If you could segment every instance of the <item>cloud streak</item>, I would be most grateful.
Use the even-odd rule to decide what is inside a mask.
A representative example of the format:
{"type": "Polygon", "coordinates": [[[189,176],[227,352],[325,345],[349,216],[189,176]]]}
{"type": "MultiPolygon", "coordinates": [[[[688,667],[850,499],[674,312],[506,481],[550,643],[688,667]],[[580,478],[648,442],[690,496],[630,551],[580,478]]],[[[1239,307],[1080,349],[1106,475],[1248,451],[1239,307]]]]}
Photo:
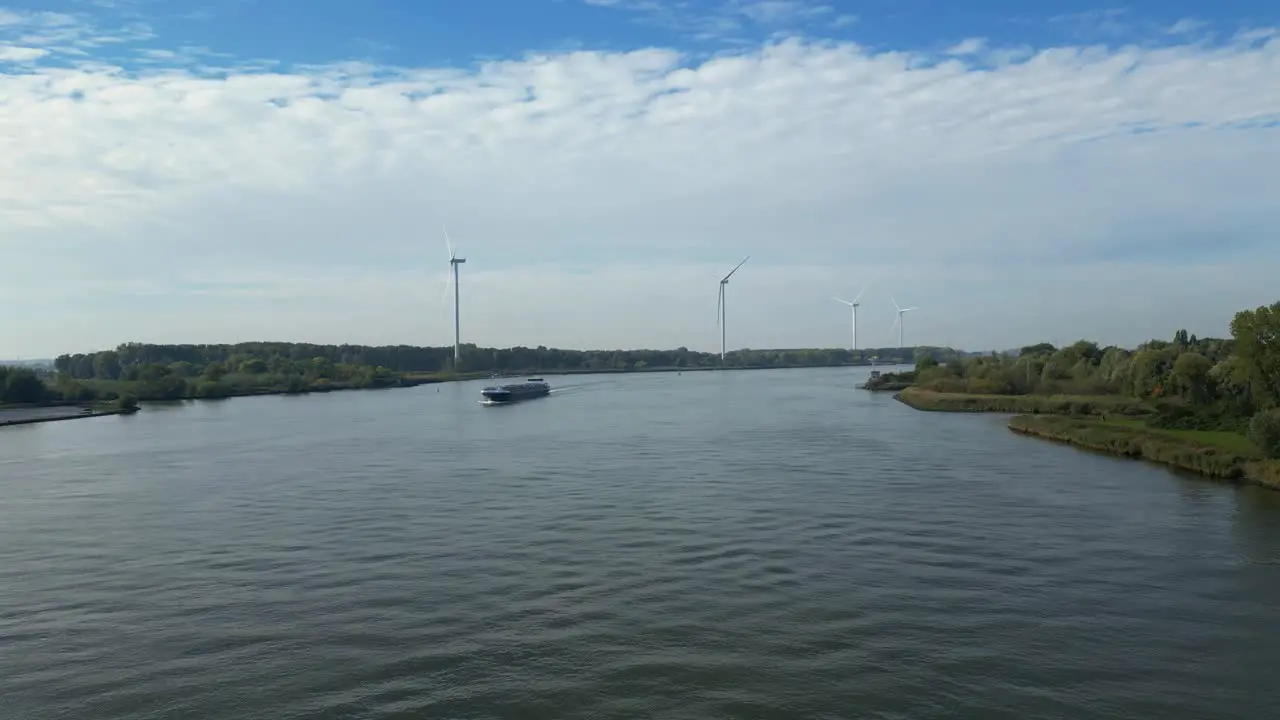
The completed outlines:
{"type": "Polygon", "coordinates": [[[834,6],[812,0],[721,0],[701,4],[684,0],[582,0],[585,5],[629,13],[637,23],[659,27],[682,34],[689,39],[744,44],[760,32],[772,33],[789,30],[798,30],[820,26],[828,28],[847,27],[855,22],[856,16],[837,13],[834,6]]]}
{"type": "MultiPolygon", "coordinates": [[[[1232,311],[1272,300],[1279,210],[1270,195],[1280,178],[1280,42],[1264,28],[1224,44],[1185,43],[1148,48],[1054,47],[1018,55],[974,41],[953,43],[954,56],[870,50],[853,43],[788,38],[702,60],[670,48],[532,55],[463,69],[342,63],[292,68],[180,65],[154,50],[143,70],[92,60],[46,64],[43,56],[0,58],[0,248],[9,263],[0,303],[40,309],[16,324],[11,356],[88,349],[127,340],[204,341],[274,339],[445,344],[452,336],[439,303],[446,257],[438,229],[445,221],[470,262],[462,269],[464,340],[495,345],[715,347],[714,282],[746,252],[754,258],[732,285],[730,346],[843,345],[845,313],[828,298],[871,283],[859,337],[872,344],[891,344],[889,291],[915,306],[907,341],[985,348],[1088,335],[1127,344],[1186,325],[1199,334],[1222,333],[1232,311]],[[883,329],[876,328],[874,296],[882,295],[883,329]]],[[[1,14],[0,46],[51,51],[113,35],[77,20],[1,14]]]]}

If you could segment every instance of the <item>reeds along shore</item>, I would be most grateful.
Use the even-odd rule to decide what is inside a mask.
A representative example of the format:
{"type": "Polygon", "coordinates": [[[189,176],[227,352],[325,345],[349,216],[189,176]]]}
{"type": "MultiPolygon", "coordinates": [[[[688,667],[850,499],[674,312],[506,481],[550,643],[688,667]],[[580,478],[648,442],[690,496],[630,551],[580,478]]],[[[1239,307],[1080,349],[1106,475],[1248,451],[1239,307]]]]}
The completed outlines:
{"type": "Polygon", "coordinates": [[[936,392],[918,387],[908,387],[898,393],[898,399],[912,408],[923,411],[946,412],[984,412],[1009,413],[1142,416],[1151,413],[1150,407],[1138,399],[1116,396],[1055,395],[990,395],[936,392]]]}
{"type": "Polygon", "coordinates": [[[1151,406],[1131,398],[1108,396],[1009,396],[942,393],[909,386],[894,396],[913,409],[934,412],[979,412],[1016,413],[1007,426],[1015,433],[1073,445],[1083,449],[1154,462],[1219,480],[1250,483],[1280,491],[1280,459],[1266,459],[1245,436],[1228,431],[1170,430],[1147,427],[1146,420],[1154,414],[1151,406]]]}
{"type": "Polygon", "coordinates": [[[1245,454],[1224,446],[1158,430],[1089,419],[1044,415],[1021,415],[1010,419],[1009,428],[1016,433],[1069,444],[1085,449],[1126,457],[1143,459],[1217,479],[1239,482],[1248,482],[1280,491],[1280,460],[1263,459],[1254,454],[1245,454]]]}

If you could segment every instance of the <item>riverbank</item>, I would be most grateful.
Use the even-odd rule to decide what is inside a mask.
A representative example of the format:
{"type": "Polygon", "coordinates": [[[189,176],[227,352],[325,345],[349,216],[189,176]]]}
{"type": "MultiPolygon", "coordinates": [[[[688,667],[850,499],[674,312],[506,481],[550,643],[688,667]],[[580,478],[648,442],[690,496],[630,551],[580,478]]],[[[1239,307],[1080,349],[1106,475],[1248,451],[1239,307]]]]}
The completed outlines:
{"type": "Polygon", "coordinates": [[[1008,428],[1015,433],[1073,445],[1081,448],[1123,457],[1142,459],[1221,480],[1252,483],[1280,491],[1280,460],[1263,459],[1244,436],[1222,432],[1161,430],[1149,428],[1131,421],[1104,421],[1075,417],[1021,415],[1011,419],[1008,428]]]}
{"type": "Polygon", "coordinates": [[[1117,415],[1131,417],[1139,417],[1151,413],[1151,407],[1136,399],[1119,396],[1035,395],[986,395],[936,392],[913,386],[899,391],[894,397],[913,409],[930,412],[1000,413],[1023,414],[1070,415],[1117,415]]]}
{"type": "Polygon", "coordinates": [[[11,408],[0,408],[0,427],[22,425],[125,414],[136,412],[136,408],[127,409],[109,406],[58,405],[54,406],[11,408]]]}
{"type": "Polygon", "coordinates": [[[1073,445],[1083,449],[1154,462],[1215,479],[1249,483],[1280,490],[1280,460],[1265,460],[1244,436],[1232,432],[1167,430],[1147,427],[1144,418],[1152,413],[1151,406],[1136,399],[1116,396],[1088,396],[984,395],[936,392],[913,386],[896,393],[893,397],[914,409],[927,412],[1004,413],[1014,414],[1007,427],[1015,433],[1073,445]]]}
{"type": "MultiPolygon", "coordinates": [[[[75,402],[63,401],[37,406],[0,407],[0,426],[16,425],[110,415],[132,412],[115,407],[111,400],[127,393],[143,401],[212,400],[245,397],[295,395],[363,390],[384,390],[434,384],[488,379],[493,375],[489,370],[465,373],[440,372],[402,373],[395,375],[393,382],[370,386],[325,381],[307,386],[290,387],[271,382],[266,376],[240,376],[233,382],[211,382],[185,378],[181,392],[150,392],[145,383],[137,381],[99,380],[90,379],[77,381],[104,402],[75,402]]],[[[723,369],[718,367],[648,367],[628,369],[608,368],[532,371],[520,373],[507,373],[505,377],[535,377],[539,375],[585,375],[712,371],[723,369]]],[[[802,369],[817,367],[868,367],[870,363],[851,363],[843,365],[730,366],[726,370],[802,369]]]]}

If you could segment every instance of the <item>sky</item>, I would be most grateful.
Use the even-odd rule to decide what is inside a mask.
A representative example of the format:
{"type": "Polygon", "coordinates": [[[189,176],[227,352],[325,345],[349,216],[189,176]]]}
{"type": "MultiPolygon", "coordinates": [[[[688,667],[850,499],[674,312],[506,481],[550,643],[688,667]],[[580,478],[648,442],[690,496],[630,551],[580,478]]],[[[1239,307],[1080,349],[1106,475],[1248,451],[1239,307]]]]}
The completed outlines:
{"type": "Polygon", "coordinates": [[[904,342],[983,350],[1085,338],[1128,346],[1184,328],[1202,336],[1225,336],[1234,311],[1280,301],[1280,4],[1268,1],[912,0],[280,0],[16,0],[0,0],[0,305],[0,357],[43,357],[137,342],[298,341],[332,343],[448,345],[453,335],[445,228],[460,257],[462,340],[485,346],[718,349],[718,280],[748,254],[727,288],[727,345],[734,348],[849,346],[851,311],[833,298],[860,294],[859,347],[896,345],[895,302],[908,307],[904,342]]]}

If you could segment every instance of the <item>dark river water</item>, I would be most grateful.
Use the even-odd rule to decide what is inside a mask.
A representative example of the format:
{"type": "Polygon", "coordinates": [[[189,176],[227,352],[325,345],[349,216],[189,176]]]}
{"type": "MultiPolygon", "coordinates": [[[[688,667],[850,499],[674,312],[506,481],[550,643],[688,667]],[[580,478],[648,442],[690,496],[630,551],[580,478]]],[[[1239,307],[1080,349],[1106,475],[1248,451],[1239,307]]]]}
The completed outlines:
{"type": "Polygon", "coordinates": [[[0,429],[0,719],[270,718],[1056,718],[1280,718],[1280,494],[1220,485],[1011,434],[1000,417],[928,414],[854,388],[865,370],[811,370],[549,378],[560,390],[551,397],[500,408],[478,405],[480,384],[149,406],[140,414],[0,429]]]}

